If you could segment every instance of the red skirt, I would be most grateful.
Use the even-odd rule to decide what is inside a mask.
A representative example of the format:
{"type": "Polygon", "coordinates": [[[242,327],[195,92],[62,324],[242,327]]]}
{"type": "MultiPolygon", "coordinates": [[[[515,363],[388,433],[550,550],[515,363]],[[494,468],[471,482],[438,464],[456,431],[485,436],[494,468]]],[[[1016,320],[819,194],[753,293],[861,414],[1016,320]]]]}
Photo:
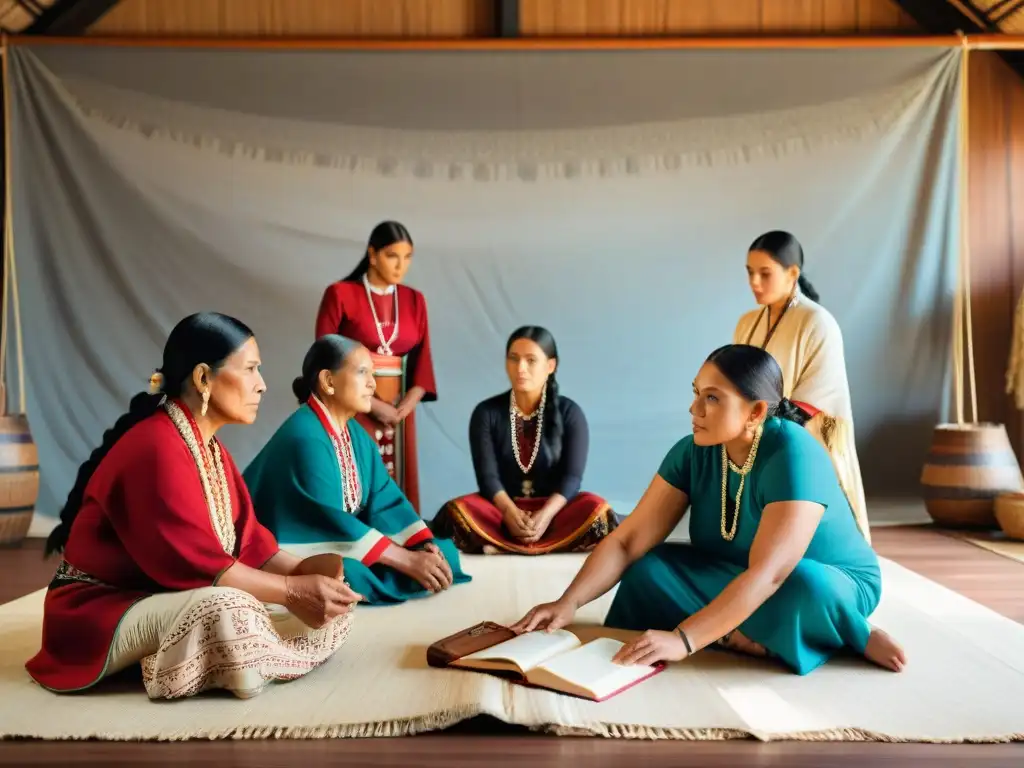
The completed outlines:
{"type": "MultiPolygon", "coordinates": [[[[512,537],[503,523],[502,514],[498,508],[479,494],[471,494],[454,499],[445,504],[431,523],[431,527],[436,536],[450,538],[459,550],[468,554],[481,554],[488,546],[505,553],[533,555],[561,552],[589,552],[618,525],[618,519],[606,501],[592,493],[582,492],[569,501],[555,517],[540,540],[531,544],[523,544],[512,537]]],[[[532,512],[541,509],[547,498],[516,498],[515,503],[521,509],[532,512]]]]}
{"type": "MultiPolygon", "coordinates": [[[[379,422],[369,414],[357,414],[356,419],[374,439],[389,474],[407,498],[415,511],[422,516],[420,508],[418,462],[416,427],[416,414],[415,410],[393,428],[379,422]]],[[[408,390],[403,357],[388,356],[371,353],[375,371],[376,397],[396,407],[408,390]]]]}

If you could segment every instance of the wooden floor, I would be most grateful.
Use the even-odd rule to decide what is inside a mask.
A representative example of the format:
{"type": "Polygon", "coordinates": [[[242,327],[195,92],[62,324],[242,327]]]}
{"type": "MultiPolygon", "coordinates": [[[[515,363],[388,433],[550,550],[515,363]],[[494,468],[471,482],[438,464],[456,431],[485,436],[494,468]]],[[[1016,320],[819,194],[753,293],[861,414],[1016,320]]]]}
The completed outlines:
{"type": "MultiPolygon", "coordinates": [[[[652,766],[785,766],[789,768],[825,768],[867,765],[875,761],[900,762],[910,766],[1024,766],[1024,744],[992,745],[918,745],[786,742],[763,744],[750,740],[723,742],[651,742],[538,736],[495,722],[473,721],[447,732],[408,738],[322,741],[257,741],[189,742],[179,744],[15,741],[0,743],[0,765],[39,766],[177,766],[181,765],[252,768],[301,765],[305,768],[341,764],[349,768],[360,766],[393,766],[397,768],[456,768],[471,766],[544,768],[576,762],[585,767],[622,766],[641,757],[652,766]]],[[[872,534],[879,554],[1024,624],[1024,565],[924,527],[876,529],[872,534]]],[[[55,563],[43,561],[40,540],[32,540],[17,549],[0,549],[0,602],[5,602],[46,586],[55,563]]],[[[1007,702],[1007,706],[1024,708],[1024,702],[1007,702]]]]}

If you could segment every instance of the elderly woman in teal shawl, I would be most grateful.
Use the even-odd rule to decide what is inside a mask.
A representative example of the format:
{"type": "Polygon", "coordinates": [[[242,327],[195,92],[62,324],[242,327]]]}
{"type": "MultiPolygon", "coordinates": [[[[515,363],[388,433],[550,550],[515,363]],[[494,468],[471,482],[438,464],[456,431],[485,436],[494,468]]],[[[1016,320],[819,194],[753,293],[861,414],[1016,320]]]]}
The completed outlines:
{"type": "Polygon", "coordinates": [[[458,551],[449,540],[436,539],[387,471],[376,443],[355,419],[356,414],[369,412],[375,388],[371,355],[365,347],[338,334],[320,337],[306,353],[301,374],[292,386],[301,406],[285,421],[244,472],[258,518],[289,551],[309,556],[325,553],[342,554],[345,580],[369,605],[395,603],[432,594],[472,579],[461,571],[458,551]]]}

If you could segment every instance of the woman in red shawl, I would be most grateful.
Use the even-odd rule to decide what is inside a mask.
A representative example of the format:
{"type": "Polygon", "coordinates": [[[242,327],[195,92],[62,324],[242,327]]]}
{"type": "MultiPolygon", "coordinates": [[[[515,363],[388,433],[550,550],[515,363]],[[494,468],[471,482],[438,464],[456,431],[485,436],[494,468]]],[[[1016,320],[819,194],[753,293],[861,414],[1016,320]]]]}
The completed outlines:
{"type": "Polygon", "coordinates": [[[344,582],[340,557],[325,556],[303,560],[281,550],[273,536],[255,518],[250,498],[238,469],[214,434],[224,425],[254,423],[265,385],[260,372],[259,351],[251,330],[236,319],[212,312],[185,317],[171,332],[164,349],[162,366],[153,379],[155,393],[139,393],[80,470],[56,528],[47,541],[47,552],[64,551],[45,598],[41,651],[25,664],[29,673],[41,686],[58,693],[79,692],[138,662],[149,698],[180,698],[218,687],[245,699],[258,693],[270,682],[298,678],[328,660],[347,638],[356,596],[344,582]],[[282,605],[288,609],[281,621],[272,620],[263,603],[282,605]]]}
{"type": "Polygon", "coordinates": [[[371,351],[377,388],[370,414],[358,414],[357,420],[375,440],[389,473],[420,515],[415,409],[420,402],[431,402],[437,399],[425,298],[421,292],[402,284],[413,255],[413,242],[408,231],[400,222],[386,221],[377,225],[371,233],[365,255],[353,271],[345,278],[328,286],[322,297],[316,320],[316,339],[333,333],[355,340],[371,351]]]}

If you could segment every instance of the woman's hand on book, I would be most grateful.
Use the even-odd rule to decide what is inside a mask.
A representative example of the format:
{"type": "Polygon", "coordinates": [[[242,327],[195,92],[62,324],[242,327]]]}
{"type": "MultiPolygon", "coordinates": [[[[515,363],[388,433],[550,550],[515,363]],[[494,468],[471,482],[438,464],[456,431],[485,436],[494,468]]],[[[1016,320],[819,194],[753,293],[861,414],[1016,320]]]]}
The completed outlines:
{"type": "Polygon", "coordinates": [[[516,623],[509,628],[518,634],[544,629],[549,632],[562,628],[571,623],[575,615],[575,609],[568,601],[558,600],[558,601],[542,604],[535,607],[516,623]]]}
{"type": "Polygon", "coordinates": [[[640,664],[649,666],[659,662],[670,662],[683,660],[689,655],[686,646],[678,633],[653,630],[649,630],[625,644],[613,658],[613,662],[624,665],[640,664]]]}

